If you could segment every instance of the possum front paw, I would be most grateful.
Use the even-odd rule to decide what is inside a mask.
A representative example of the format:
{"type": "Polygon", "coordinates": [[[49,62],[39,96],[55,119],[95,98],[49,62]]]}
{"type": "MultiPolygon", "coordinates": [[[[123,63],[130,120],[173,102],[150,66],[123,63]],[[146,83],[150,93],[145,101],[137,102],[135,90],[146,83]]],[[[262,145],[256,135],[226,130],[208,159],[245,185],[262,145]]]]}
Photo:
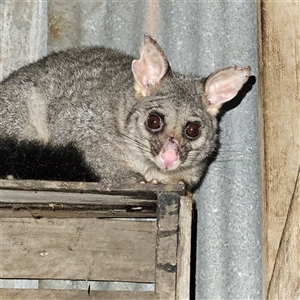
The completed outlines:
{"type": "MultiPolygon", "coordinates": [[[[147,184],[156,184],[154,185],[158,184],[158,180],[154,179],[153,179],[149,181],[148,180],[147,184]]],[[[145,181],[141,181],[140,184],[145,184],[147,183],[145,181]]]]}
{"type": "MultiPolygon", "coordinates": [[[[147,184],[152,184],[156,185],[160,183],[159,182],[157,179],[153,179],[149,181],[148,180],[147,184]]],[[[179,185],[185,185],[184,181],[180,181],[176,183],[179,185]]],[[[146,183],[145,181],[141,181],[140,184],[146,184],[146,183]]],[[[174,184],[176,184],[175,182],[174,184]]]]}

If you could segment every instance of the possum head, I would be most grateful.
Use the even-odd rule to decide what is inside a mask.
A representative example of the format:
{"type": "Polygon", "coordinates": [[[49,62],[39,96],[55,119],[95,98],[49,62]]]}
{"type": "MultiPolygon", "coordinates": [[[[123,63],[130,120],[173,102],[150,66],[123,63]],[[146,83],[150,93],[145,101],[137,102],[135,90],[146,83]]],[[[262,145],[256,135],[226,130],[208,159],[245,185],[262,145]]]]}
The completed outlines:
{"type": "Polygon", "coordinates": [[[136,152],[138,158],[136,162],[135,169],[143,175],[147,181],[156,181],[164,183],[173,183],[184,182],[188,185],[192,186],[198,182],[207,164],[207,158],[215,151],[217,136],[217,123],[216,116],[222,104],[234,98],[243,85],[247,81],[250,74],[250,67],[240,68],[233,66],[219,70],[204,79],[186,76],[171,72],[168,62],[159,45],[149,35],[145,35],[144,44],[141,50],[141,59],[132,61],[132,71],[135,79],[136,103],[132,111],[128,114],[127,125],[131,142],[131,150],[136,152]]]}

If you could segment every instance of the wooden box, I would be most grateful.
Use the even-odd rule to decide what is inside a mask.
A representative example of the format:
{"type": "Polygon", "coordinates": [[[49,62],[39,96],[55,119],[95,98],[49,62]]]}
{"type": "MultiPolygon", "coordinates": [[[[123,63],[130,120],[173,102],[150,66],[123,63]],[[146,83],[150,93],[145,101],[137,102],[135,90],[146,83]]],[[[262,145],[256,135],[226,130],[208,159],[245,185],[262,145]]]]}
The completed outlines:
{"type": "Polygon", "coordinates": [[[1,282],[0,299],[165,299],[189,299],[190,285],[190,260],[191,236],[192,198],[186,195],[183,185],[172,186],[143,184],[116,186],[105,186],[100,183],[0,180],[0,212],[1,216],[0,229],[1,240],[0,255],[1,260],[0,273],[1,282]],[[13,284],[21,282],[21,287],[14,288],[13,284]]]}

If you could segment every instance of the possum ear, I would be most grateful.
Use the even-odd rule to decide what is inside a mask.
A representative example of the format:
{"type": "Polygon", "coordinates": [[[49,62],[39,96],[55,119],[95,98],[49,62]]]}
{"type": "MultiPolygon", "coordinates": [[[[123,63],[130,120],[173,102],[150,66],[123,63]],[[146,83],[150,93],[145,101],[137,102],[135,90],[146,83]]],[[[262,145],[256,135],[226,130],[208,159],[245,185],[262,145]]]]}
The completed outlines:
{"type": "Polygon", "coordinates": [[[132,70],[135,80],[134,87],[138,95],[146,96],[149,95],[149,88],[154,85],[158,84],[167,72],[169,67],[168,62],[162,50],[156,41],[150,36],[146,34],[144,37],[144,44],[141,49],[140,58],[139,60],[133,60],[132,65],[132,70]]]}
{"type": "Polygon", "coordinates": [[[250,75],[251,71],[250,67],[239,68],[236,66],[232,66],[217,71],[211,74],[206,80],[204,88],[204,99],[208,112],[213,115],[217,114],[222,104],[234,98],[244,84],[248,79],[250,75]]]}

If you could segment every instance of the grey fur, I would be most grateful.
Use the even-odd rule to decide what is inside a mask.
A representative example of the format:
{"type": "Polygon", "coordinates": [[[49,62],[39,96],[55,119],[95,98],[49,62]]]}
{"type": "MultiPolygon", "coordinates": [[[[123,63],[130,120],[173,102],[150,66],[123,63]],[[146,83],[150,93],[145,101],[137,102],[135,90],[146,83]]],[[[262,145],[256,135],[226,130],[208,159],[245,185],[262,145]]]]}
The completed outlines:
{"type": "Polygon", "coordinates": [[[185,182],[189,187],[196,185],[207,166],[207,160],[215,151],[217,140],[217,124],[216,115],[222,103],[233,98],[250,74],[250,68],[239,69],[234,67],[224,69],[213,75],[207,80],[211,86],[206,86],[205,79],[175,73],[170,70],[166,59],[158,44],[150,36],[146,36],[139,60],[115,50],[99,47],[80,49],[74,49],[50,55],[13,73],[0,84],[0,137],[21,140],[38,141],[45,144],[58,145],[74,144],[84,155],[85,161],[104,183],[136,182],[143,179],[165,183],[185,182]],[[218,100],[217,105],[208,93],[222,82],[224,76],[238,82],[237,77],[244,77],[235,87],[230,99],[218,100]],[[156,163],[159,155],[163,148],[170,149],[168,140],[176,141],[174,152],[178,153],[179,162],[174,169],[163,168],[156,163]],[[163,118],[163,128],[158,132],[153,132],[147,125],[148,115],[153,112],[163,118]],[[189,123],[197,123],[200,127],[200,135],[195,138],[188,138],[184,132],[189,123]],[[243,74],[238,76],[229,74],[233,69],[243,74]],[[150,68],[144,71],[144,66],[152,64],[154,71],[150,68]],[[143,79],[139,78],[141,69],[143,79]]]}

